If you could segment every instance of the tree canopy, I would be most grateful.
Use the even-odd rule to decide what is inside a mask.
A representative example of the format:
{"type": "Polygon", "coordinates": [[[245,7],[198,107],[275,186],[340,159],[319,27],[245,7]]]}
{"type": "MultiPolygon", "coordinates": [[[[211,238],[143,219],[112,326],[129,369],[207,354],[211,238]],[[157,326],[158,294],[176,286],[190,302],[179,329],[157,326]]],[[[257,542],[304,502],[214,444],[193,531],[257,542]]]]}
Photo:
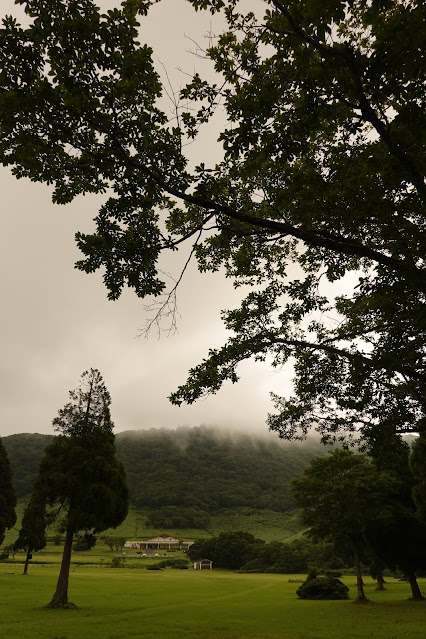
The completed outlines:
{"type": "Polygon", "coordinates": [[[255,538],[251,533],[242,531],[223,532],[217,537],[213,537],[206,540],[199,540],[192,545],[188,550],[188,555],[191,560],[209,559],[213,561],[216,567],[228,568],[234,570],[240,568],[249,561],[254,559],[261,554],[265,544],[264,540],[255,538]]]}
{"type": "MultiPolygon", "coordinates": [[[[424,530],[416,519],[408,490],[408,503],[403,497],[407,497],[405,473],[408,469],[408,453],[404,465],[397,469],[380,469],[366,457],[349,451],[335,450],[326,457],[313,459],[305,470],[303,475],[292,482],[296,503],[301,510],[303,522],[310,527],[308,533],[313,539],[331,542],[339,553],[353,553],[358,579],[358,597],[364,599],[360,566],[362,560],[381,559],[389,568],[401,568],[409,578],[414,598],[422,598],[415,576],[416,569],[423,567],[425,559],[423,547],[424,530]]],[[[397,456],[404,457],[395,446],[397,456]]]]}
{"type": "Polygon", "coordinates": [[[183,90],[174,121],[159,105],[162,88],[150,48],[138,42],[138,26],[150,10],[151,0],[128,0],[102,16],[92,0],[19,0],[31,20],[28,27],[21,27],[14,18],[6,17],[0,32],[0,161],[17,175],[53,185],[53,201],[64,204],[83,193],[107,193],[92,234],[76,234],[83,257],[76,266],[89,273],[102,267],[109,298],[117,299],[126,285],[140,296],[169,296],[161,269],[161,254],[186,246],[202,271],[223,269],[236,285],[253,286],[239,308],[222,314],[232,337],[190,372],[187,382],[170,397],[175,404],[195,401],[206,393],[217,392],[225,381],[237,382],[237,365],[246,358],[271,359],[276,368],[295,357],[295,397],[275,397],[276,414],[269,417],[270,427],[289,439],[314,426],[327,438],[362,431],[367,424],[384,422],[401,432],[423,431],[425,425],[425,216],[425,76],[426,8],[422,0],[339,0],[319,3],[315,0],[255,0],[245,12],[236,0],[188,0],[195,10],[223,12],[228,26],[206,51],[218,75],[212,84],[196,74],[183,90]],[[228,120],[217,141],[223,147],[223,160],[211,167],[207,159],[192,169],[185,154],[187,145],[222,107],[228,120]],[[352,272],[357,284],[346,293],[335,295],[323,282],[336,283],[352,272]]]}

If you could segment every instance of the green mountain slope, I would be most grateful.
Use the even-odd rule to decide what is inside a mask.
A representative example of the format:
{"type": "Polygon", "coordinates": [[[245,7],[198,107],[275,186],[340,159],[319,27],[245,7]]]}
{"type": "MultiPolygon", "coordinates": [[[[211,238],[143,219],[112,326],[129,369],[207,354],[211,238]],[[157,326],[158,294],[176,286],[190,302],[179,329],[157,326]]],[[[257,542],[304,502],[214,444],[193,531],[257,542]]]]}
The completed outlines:
{"type": "Polygon", "coordinates": [[[319,453],[317,446],[283,443],[278,440],[258,437],[250,437],[240,434],[224,435],[212,428],[198,427],[172,430],[161,430],[135,431],[119,434],[117,438],[117,453],[126,466],[132,505],[141,508],[157,508],[167,506],[197,507],[211,513],[237,507],[248,507],[286,512],[294,508],[288,481],[299,475],[312,456],[319,453]]]}
{"type": "MultiPolygon", "coordinates": [[[[265,437],[250,437],[239,433],[223,434],[212,428],[198,427],[172,430],[155,429],[118,433],[116,440],[118,457],[124,462],[127,472],[132,506],[139,510],[153,510],[165,507],[195,508],[214,514],[237,508],[264,509],[289,514],[294,507],[289,488],[289,481],[300,474],[313,455],[324,454],[324,448],[317,443],[292,444],[265,437]]],[[[17,496],[23,498],[30,495],[41,457],[52,436],[36,434],[17,434],[2,439],[10,459],[17,496]]]]}

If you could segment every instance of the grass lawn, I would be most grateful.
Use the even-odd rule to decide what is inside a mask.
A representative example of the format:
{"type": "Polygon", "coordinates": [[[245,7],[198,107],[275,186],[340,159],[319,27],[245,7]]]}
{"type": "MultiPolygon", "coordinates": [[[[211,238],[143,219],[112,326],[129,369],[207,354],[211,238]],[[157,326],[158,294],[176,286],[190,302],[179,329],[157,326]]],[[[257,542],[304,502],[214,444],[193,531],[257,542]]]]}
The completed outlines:
{"type": "MultiPolygon", "coordinates": [[[[378,593],[372,580],[366,577],[366,592],[372,603],[355,604],[355,579],[350,577],[343,579],[351,588],[352,601],[299,601],[295,594],[298,583],[289,582],[287,575],[259,574],[241,575],[226,571],[167,570],[158,572],[91,566],[73,566],[70,577],[70,599],[79,606],[78,610],[48,610],[43,608],[53,593],[59,567],[51,565],[32,565],[28,576],[21,576],[22,566],[0,564],[0,636],[9,639],[130,639],[137,636],[152,639],[197,639],[350,639],[354,638],[395,639],[423,639],[426,635],[426,602],[408,602],[409,589],[407,584],[390,579],[386,592],[378,593]]],[[[421,589],[426,590],[426,580],[419,580],[421,589]]]]}

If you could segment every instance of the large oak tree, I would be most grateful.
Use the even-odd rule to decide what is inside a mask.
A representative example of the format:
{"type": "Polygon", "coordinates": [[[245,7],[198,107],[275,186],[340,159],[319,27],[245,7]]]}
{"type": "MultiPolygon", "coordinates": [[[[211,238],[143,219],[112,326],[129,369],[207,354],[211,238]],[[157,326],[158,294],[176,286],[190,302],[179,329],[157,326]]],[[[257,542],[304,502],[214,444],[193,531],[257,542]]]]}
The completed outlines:
{"type": "Polygon", "coordinates": [[[205,361],[191,370],[187,382],[172,395],[173,403],[192,402],[206,393],[217,392],[225,380],[237,381],[237,365],[246,358],[271,358],[277,368],[293,356],[296,363],[294,398],[275,397],[276,413],[269,418],[270,426],[289,439],[315,425],[325,437],[338,437],[384,420],[401,433],[425,430],[425,262],[425,78],[426,6],[421,0],[278,0],[252,1],[250,13],[235,0],[187,0],[198,10],[223,11],[228,27],[206,52],[218,73],[215,85],[196,75],[180,95],[189,108],[180,108],[172,122],[158,104],[163,89],[148,46],[138,43],[138,26],[155,0],[126,0],[121,7],[102,15],[91,0],[21,0],[31,24],[24,29],[11,17],[5,19],[0,34],[0,160],[18,176],[53,185],[53,201],[65,204],[81,193],[109,193],[95,220],[96,228],[91,235],[77,234],[77,242],[84,255],[77,267],[89,273],[102,267],[109,297],[116,300],[126,284],[142,296],[168,296],[161,270],[161,253],[187,246],[203,271],[223,268],[236,284],[254,285],[239,309],[224,312],[224,320],[232,335],[223,348],[211,351],[205,361]],[[207,160],[193,170],[189,168],[184,142],[196,137],[200,127],[208,125],[216,109],[224,108],[228,122],[219,137],[225,159],[212,167],[207,160]],[[324,294],[323,281],[338,282],[351,272],[358,281],[345,295],[324,294]]]}

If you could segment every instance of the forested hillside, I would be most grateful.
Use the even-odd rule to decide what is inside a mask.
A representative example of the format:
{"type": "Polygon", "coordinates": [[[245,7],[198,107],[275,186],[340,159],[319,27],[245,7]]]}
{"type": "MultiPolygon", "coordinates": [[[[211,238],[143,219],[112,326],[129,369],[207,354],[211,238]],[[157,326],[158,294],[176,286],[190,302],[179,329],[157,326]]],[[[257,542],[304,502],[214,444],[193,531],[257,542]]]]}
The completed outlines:
{"type": "MultiPolygon", "coordinates": [[[[118,433],[116,440],[118,456],[124,463],[126,468],[132,505],[138,508],[156,509],[167,506],[174,506],[200,509],[209,513],[241,506],[285,512],[294,508],[288,484],[289,480],[299,475],[312,456],[325,453],[325,449],[316,443],[291,444],[270,438],[254,437],[241,434],[221,434],[213,428],[197,427],[172,430],[159,430],[155,429],[118,433]]],[[[11,462],[17,496],[24,497],[30,494],[40,459],[46,446],[51,440],[51,436],[35,434],[20,434],[5,437],[3,441],[11,462]]]]}
{"type": "Polygon", "coordinates": [[[28,496],[32,493],[34,483],[37,476],[39,464],[46,447],[52,440],[54,436],[48,435],[23,433],[9,436],[2,439],[3,443],[8,455],[12,467],[14,488],[17,498],[22,498],[28,496]]]}

